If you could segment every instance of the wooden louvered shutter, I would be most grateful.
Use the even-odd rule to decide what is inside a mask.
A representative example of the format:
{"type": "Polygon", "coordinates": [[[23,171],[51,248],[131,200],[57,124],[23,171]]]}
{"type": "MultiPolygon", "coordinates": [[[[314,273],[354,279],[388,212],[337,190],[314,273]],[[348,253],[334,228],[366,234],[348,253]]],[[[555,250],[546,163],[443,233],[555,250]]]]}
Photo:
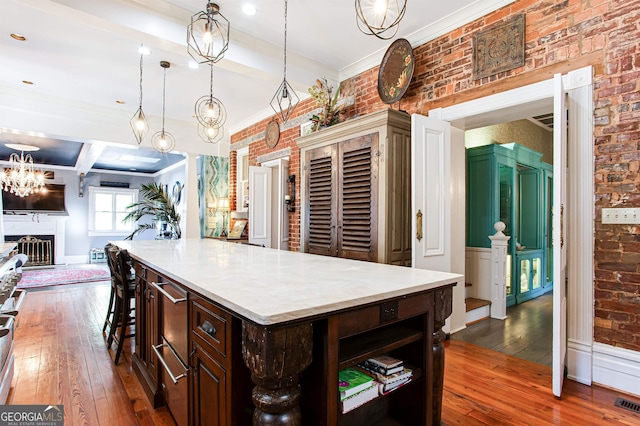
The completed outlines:
{"type": "Polygon", "coordinates": [[[306,222],[307,244],[305,251],[314,254],[336,256],[337,252],[336,237],[335,233],[337,216],[336,178],[337,150],[336,144],[307,151],[306,159],[307,175],[306,179],[307,185],[308,205],[306,222]]]}
{"type": "Polygon", "coordinates": [[[377,261],[377,209],[378,163],[374,156],[378,146],[378,133],[347,140],[339,144],[339,158],[338,169],[339,173],[338,186],[339,198],[337,235],[338,243],[338,256],[353,259],[373,261],[377,261]]]}

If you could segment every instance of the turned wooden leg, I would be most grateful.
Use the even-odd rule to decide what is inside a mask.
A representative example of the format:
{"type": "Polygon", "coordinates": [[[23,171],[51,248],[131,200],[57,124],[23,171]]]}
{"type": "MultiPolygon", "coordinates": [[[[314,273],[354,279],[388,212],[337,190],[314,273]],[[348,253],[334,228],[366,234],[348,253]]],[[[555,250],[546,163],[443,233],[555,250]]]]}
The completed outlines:
{"type": "Polygon", "coordinates": [[[252,392],[252,397],[255,407],[253,418],[253,425],[297,425],[302,425],[302,419],[299,405],[301,393],[299,381],[299,373],[309,366],[312,360],[312,349],[313,333],[311,323],[306,323],[280,327],[274,327],[262,326],[243,321],[242,330],[242,350],[244,361],[251,372],[252,380],[256,386],[252,392]]]}
{"type": "Polygon", "coordinates": [[[445,334],[442,330],[446,319],[451,315],[452,309],[452,288],[450,287],[436,291],[435,296],[433,344],[433,402],[432,425],[441,425],[442,404],[444,375],[445,352],[444,347],[445,334]]]}

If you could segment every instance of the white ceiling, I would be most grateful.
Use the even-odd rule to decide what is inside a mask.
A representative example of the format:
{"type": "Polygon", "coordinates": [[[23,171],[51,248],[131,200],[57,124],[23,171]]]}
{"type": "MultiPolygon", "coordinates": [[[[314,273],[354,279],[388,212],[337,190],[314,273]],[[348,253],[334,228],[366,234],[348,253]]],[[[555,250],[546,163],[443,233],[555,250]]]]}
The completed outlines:
{"type": "MultiPolygon", "coordinates": [[[[138,47],[142,43],[152,51],[144,58],[143,105],[153,132],[160,130],[162,109],[162,59],[172,63],[166,77],[166,130],[176,135],[178,150],[223,154],[229,143],[224,142],[208,148],[197,136],[193,109],[195,101],[209,92],[209,70],[205,65],[196,70],[189,69],[186,45],[186,29],[192,15],[205,8],[205,0],[0,0],[0,131],[92,142],[135,144],[128,121],[138,107],[139,60],[138,47]],[[10,33],[18,33],[28,38],[23,43],[10,38],[10,33]],[[24,85],[23,80],[33,81],[34,85],[24,85]]],[[[225,56],[214,68],[214,95],[223,102],[227,110],[226,137],[254,122],[271,114],[270,101],[283,78],[284,0],[219,0],[220,11],[231,23],[230,47],[225,56]],[[258,10],[255,16],[244,15],[241,8],[252,1],[258,10]]],[[[377,65],[391,42],[362,34],[356,27],[354,2],[350,0],[288,0],[287,79],[302,98],[318,77],[324,76],[335,83],[377,65]]],[[[514,0],[408,0],[407,11],[396,37],[405,37],[416,46],[514,0]]]]}

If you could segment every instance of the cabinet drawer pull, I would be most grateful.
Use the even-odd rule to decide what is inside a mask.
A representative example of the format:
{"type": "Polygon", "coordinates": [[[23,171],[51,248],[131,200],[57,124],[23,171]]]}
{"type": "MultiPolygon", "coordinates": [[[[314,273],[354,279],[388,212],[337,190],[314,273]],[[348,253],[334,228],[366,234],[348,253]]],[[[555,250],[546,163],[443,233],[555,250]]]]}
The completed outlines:
{"type": "Polygon", "coordinates": [[[187,301],[187,297],[182,297],[178,299],[175,298],[162,287],[168,283],[163,283],[159,284],[155,282],[154,282],[149,283],[159,291],[168,299],[174,304],[176,304],[187,301]]]}
{"type": "Polygon", "coordinates": [[[215,337],[217,330],[215,326],[210,322],[206,319],[202,324],[198,326],[201,330],[207,334],[212,337],[215,337]]]}
{"type": "Polygon", "coordinates": [[[156,354],[161,363],[170,377],[174,384],[177,384],[178,380],[187,376],[186,373],[181,374],[176,377],[170,369],[159,349],[163,347],[170,347],[166,344],[159,344],[161,345],[152,346],[152,348],[156,354]]]}

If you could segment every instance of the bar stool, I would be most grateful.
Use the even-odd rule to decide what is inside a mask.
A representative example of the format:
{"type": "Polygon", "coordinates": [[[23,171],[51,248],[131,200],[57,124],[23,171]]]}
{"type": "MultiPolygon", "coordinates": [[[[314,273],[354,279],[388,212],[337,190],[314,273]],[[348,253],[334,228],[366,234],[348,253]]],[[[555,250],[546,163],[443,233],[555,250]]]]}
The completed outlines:
{"type": "Polygon", "coordinates": [[[111,279],[111,290],[108,305],[107,312],[104,323],[102,332],[105,333],[107,326],[111,327],[112,323],[115,306],[115,283],[114,279],[115,259],[115,252],[113,257],[109,255],[112,249],[117,249],[117,247],[110,243],[107,243],[104,248],[105,255],[110,273],[111,279]]]}
{"type": "Polygon", "coordinates": [[[131,259],[126,250],[122,249],[115,250],[111,248],[109,255],[115,257],[114,279],[115,285],[115,291],[114,312],[107,344],[109,348],[115,341],[117,346],[114,361],[117,365],[123,348],[125,339],[131,337],[135,337],[135,329],[132,329],[127,335],[127,327],[131,326],[135,324],[135,306],[132,307],[132,303],[135,299],[135,292],[136,284],[135,277],[131,270],[131,259]]]}

